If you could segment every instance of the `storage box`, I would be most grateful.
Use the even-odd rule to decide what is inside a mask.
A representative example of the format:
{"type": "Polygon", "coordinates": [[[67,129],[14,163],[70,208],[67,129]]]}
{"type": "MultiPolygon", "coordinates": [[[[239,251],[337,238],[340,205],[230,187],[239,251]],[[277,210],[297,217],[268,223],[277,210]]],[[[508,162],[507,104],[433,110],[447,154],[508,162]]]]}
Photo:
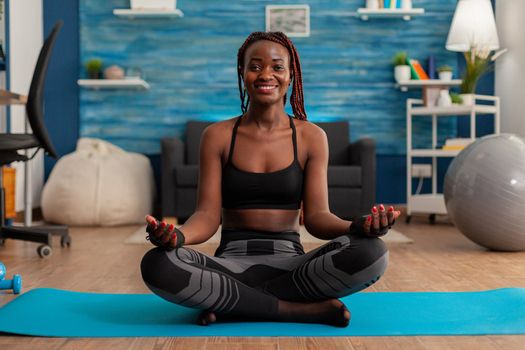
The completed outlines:
{"type": "Polygon", "coordinates": [[[176,0],[130,0],[132,9],[137,9],[158,10],[176,10],[176,0]]]}
{"type": "Polygon", "coordinates": [[[3,181],[3,185],[5,192],[6,218],[12,219],[16,218],[15,201],[15,196],[16,172],[15,168],[3,166],[2,169],[3,181]]]}

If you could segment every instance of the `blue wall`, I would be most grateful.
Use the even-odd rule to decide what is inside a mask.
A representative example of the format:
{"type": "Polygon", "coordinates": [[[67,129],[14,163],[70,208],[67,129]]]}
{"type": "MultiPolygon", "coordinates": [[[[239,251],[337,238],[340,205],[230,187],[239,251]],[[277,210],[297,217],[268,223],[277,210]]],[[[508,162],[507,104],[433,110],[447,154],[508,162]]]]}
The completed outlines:
{"type": "MultiPolygon", "coordinates": [[[[140,67],[152,89],[146,92],[80,90],[80,131],[82,136],[103,138],[128,150],[151,154],[159,153],[159,139],[164,136],[183,134],[186,121],[192,119],[222,120],[240,113],[235,64],[237,49],[251,31],[264,30],[265,6],[271,1],[179,1],[178,6],[186,15],[180,19],[122,19],[111,14],[114,8],[128,7],[128,0],[80,0],[80,61],[84,62],[93,57],[101,57],[106,65],[116,64],[127,67],[140,67]]],[[[308,1],[311,8],[311,37],[293,39],[300,53],[303,70],[306,108],[310,121],[345,119],[350,120],[353,139],[363,136],[373,136],[377,141],[379,154],[405,154],[405,99],[409,95],[394,89],[391,58],[398,50],[405,50],[423,62],[430,53],[436,55],[439,64],[455,64],[455,54],[445,51],[444,46],[456,0],[428,0],[415,2],[426,9],[426,15],[407,22],[400,20],[372,20],[365,23],[353,15],[354,11],[363,4],[363,0],[345,1],[319,1],[308,1]]],[[[455,133],[455,124],[449,121],[444,126],[442,137],[455,133]]],[[[415,132],[416,144],[425,140],[425,132],[415,132]]],[[[84,69],[80,67],[79,75],[85,75],[84,69]]],[[[422,130],[428,130],[428,125],[422,125],[422,130]]],[[[281,3],[298,3],[289,0],[281,3]]]]}
{"type": "MultiPolygon", "coordinates": [[[[51,60],[49,64],[46,82],[45,103],[46,122],[52,140],[59,155],[63,155],[74,151],[79,134],[79,89],[77,83],[79,59],[78,12],[78,1],[45,0],[44,5],[44,34],[47,36],[57,20],[63,19],[64,23],[56,42],[51,60]]],[[[47,178],[56,161],[49,157],[45,157],[45,177],[47,178]]]]}
{"type": "MultiPolygon", "coordinates": [[[[128,150],[148,154],[158,169],[159,138],[170,135],[178,136],[184,133],[185,122],[189,119],[222,120],[240,113],[235,69],[236,51],[250,31],[264,30],[264,6],[272,1],[238,1],[221,2],[178,0],[178,7],[186,14],[183,18],[172,20],[121,19],[112,15],[113,8],[127,8],[130,2],[124,0],[80,0],[77,13],[73,4],[65,7],[51,6],[45,1],[46,22],[54,16],[63,16],[79,28],[80,36],[77,42],[80,54],[76,62],[76,73],[62,77],[71,82],[84,75],[83,62],[92,57],[101,57],[107,65],[140,66],[152,88],[147,92],[79,90],[78,128],[58,132],[70,150],[76,139],[76,130],[82,136],[103,138],[128,150]]],[[[372,136],[378,143],[378,202],[401,203],[406,202],[405,123],[405,98],[419,96],[419,92],[402,93],[394,88],[390,59],[395,52],[403,50],[423,62],[430,53],[436,55],[438,63],[457,66],[457,56],[443,49],[456,0],[414,0],[414,7],[425,7],[425,15],[408,22],[400,20],[372,20],[364,22],[354,17],[353,12],[364,4],[362,0],[334,1],[306,1],[311,7],[311,36],[307,38],[293,38],[301,56],[304,75],[306,109],[310,121],[345,119],[351,122],[351,137],[372,136]]],[[[414,143],[418,146],[426,145],[430,135],[430,121],[415,125],[414,143]]],[[[456,134],[456,123],[453,118],[440,124],[440,140],[456,134]]],[[[69,87],[68,94],[77,88],[69,87]]],[[[282,1],[283,4],[299,2],[282,1]]]]}

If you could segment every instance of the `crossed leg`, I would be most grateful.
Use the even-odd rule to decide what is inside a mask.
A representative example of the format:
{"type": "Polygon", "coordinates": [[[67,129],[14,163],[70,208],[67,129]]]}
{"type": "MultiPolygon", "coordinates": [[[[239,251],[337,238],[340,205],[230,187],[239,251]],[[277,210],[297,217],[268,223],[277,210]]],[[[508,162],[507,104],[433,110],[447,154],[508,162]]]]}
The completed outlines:
{"type": "Polygon", "coordinates": [[[339,326],[347,326],[351,314],[337,298],[365,288],[377,280],[386,267],[387,255],[386,249],[379,239],[341,236],[306,254],[287,259],[287,264],[281,268],[257,265],[248,259],[230,259],[211,257],[186,247],[167,252],[159,248],[153,249],[144,256],[141,266],[144,281],[153,292],[168,300],[179,304],[204,310],[199,319],[200,324],[207,324],[219,318],[234,317],[248,319],[299,322],[324,323],[339,326]]]}

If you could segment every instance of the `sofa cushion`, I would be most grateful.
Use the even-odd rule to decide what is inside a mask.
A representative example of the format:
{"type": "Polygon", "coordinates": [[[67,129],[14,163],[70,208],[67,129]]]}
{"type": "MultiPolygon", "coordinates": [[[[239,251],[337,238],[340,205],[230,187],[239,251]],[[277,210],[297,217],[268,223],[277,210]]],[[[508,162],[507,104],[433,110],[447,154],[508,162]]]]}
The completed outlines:
{"type": "Polygon", "coordinates": [[[328,187],[361,187],[361,173],[362,169],[361,166],[328,166],[328,170],[327,174],[328,178],[328,187]]]}
{"type": "Polygon", "coordinates": [[[185,144],[186,154],[186,164],[194,165],[199,163],[199,150],[201,137],[203,132],[205,128],[214,123],[210,121],[189,121],[187,124],[185,144]]]}
{"type": "Polygon", "coordinates": [[[199,170],[199,165],[183,165],[175,167],[174,172],[174,182],[176,187],[197,187],[199,170]]]}
{"type": "Polygon", "coordinates": [[[338,121],[336,122],[319,122],[314,124],[320,127],[326,132],[329,146],[329,165],[344,165],[349,164],[349,125],[348,121],[338,121]]]}

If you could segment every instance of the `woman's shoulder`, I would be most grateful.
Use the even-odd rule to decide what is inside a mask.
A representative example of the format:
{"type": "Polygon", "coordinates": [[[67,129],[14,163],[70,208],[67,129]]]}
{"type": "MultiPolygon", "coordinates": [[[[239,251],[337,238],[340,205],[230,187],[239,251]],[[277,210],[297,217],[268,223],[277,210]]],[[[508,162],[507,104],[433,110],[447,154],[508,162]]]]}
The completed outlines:
{"type": "Polygon", "coordinates": [[[232,129],[235,123],[235,121],[240,117],[236,116],[225,120],[216,121],[206,127],[205,130],[209,133],[221,133],[225,131],[230,130],[232,129]]]}
{"type": "Polygon", "coordinates": [[[300,134],[305,138],[310,140],[314,140],[326,136],[325,132],[322,128],[310,121],[293,118],[294,125],[300,134]]]}
{"type": "Polygon", "coordinates": [[[221,147],[229,144],[229,139],[230,139],[234,124],[238,117],[234,117],[224,120],[216,121],[207,126],[203,131],[202,138],[208,140],[216,147],[221,147]]]}

